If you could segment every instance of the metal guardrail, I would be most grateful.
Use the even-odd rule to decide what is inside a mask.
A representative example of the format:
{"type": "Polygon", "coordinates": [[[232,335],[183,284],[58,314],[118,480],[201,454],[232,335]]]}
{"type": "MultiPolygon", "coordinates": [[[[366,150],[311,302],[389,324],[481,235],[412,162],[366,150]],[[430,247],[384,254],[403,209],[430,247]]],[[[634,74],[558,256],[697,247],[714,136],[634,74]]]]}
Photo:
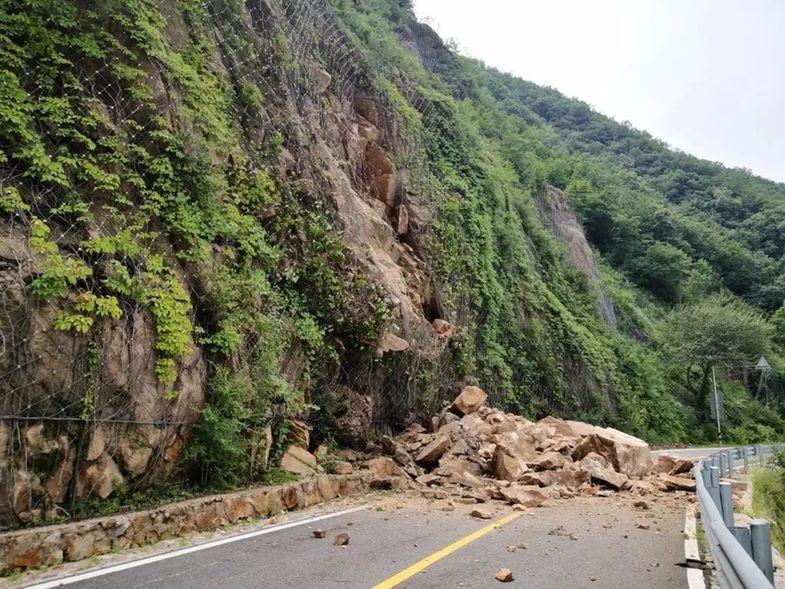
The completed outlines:
{"type": "Polygon", "coordinates": [[[731,479],[737,470],[748,470],[751,461],[756,458],[761,466],[765,466],[765,455],[768,448],[761,446],[749,446],[718,451],[700,461],[693,472],[695,477],[702,522],[715,563],[719,586],[723,589],[774,589],[773,578],[773,565],[769,522],[764,519],[752,519],[749,527],[735,526],[731,482],[723,479],[731,479]],[[738,466],[736,461],[743,461],[738,466]]]}

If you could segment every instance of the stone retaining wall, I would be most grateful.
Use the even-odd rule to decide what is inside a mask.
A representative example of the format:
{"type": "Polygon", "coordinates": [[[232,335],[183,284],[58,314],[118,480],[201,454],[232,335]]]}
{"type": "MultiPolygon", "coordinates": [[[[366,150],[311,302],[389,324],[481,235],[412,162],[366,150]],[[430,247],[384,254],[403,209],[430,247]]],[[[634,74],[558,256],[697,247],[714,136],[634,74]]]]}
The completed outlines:
{"type": "Polygon", "coordinates": [[[340,497],[357,496],[369,490],[370,479],[368,471],[349,475],[324,475],[275,487],[263,487],[230,494],[205,497],[167,505],[149,510],[65,524],[19,530],[0,534],[0,573],[6,574],[12,571],[76,561],[117,550],[151,543],[191,533],[211,530],[251,518],[271,516],[283,510],[291,510],[311,506],[340,497]]]}

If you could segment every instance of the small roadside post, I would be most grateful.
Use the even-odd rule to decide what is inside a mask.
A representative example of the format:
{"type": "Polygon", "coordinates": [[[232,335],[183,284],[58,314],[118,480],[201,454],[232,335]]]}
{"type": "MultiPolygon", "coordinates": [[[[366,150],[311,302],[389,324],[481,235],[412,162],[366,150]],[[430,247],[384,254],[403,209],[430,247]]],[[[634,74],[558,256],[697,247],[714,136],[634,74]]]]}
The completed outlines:
{"type": "Polygon", "coordinates": [[[715,419],[720,444],[722,444],[722,431],[721,422],[724,418],[724,403],[720,392],[717,387],[716,376],[714,367],[712,365],[713,396],[710,409],[711,417],[715,419]]]}

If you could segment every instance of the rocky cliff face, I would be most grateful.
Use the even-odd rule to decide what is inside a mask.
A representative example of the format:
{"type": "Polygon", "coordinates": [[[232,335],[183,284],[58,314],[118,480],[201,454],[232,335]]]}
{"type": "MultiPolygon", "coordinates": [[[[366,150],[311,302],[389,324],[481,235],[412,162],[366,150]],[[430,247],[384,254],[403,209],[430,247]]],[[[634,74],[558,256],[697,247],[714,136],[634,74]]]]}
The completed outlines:
{"type": "MultiPolygon", "coordinates": [[[[508,298],[485,301],[461,281],[475,263],[503,276],[505,243],[492,255],[448,245],[450,237],[462,232],[487,245],[474,222],[450,219],[473,206],[467,191],[495,180],[470,162],[453,172],[429,169],[446,140],[422,130],[427,125],[452,133],[454,109],[405,81],[389,82],[369,61],[354,30],[327,3],[280,0],[180,3],[168,1],[88,9],[64,2],[53,8],[59,19],[21,1],[7,9],[21,24],[8,33],[16,41],[6,74],[21,109],[0,132],[0,487],[0,525],[9,526],[67,515],[68,507],[89,497],[105,498],[186,474],[184,464],[207,475],[236,461],[239,481],[255,480],[271,451],[284,445],[291,416],[310,417],[319,431],[313,443],[328,435],[346,445],[364,446],[371,437],[411,424],[467,381],[483,380],[497,400],[515,397],[517,406],[567,403],[553,383],[567,373],[585,406],[601,387],[602,367],[571,343],[565,307],[556,307],[530,251],[519,250],[515,263],[529,265],[483,286],[508,298]],[[500,309],[517,319],[497,326],[500,309]],[[514,380],[521,386],[518,397],[503,389],[514,380]],[[554,333],[552,343],[538,345],[542,333],[554,333]],[[33,69],[43,59],[56,64],[49,69],[33,69]],[[508,350],[492,339],[503,332],[508,350]]],[[[546,189],[540,203],[543,220],[566,244],[572,262],[597,282],[597,270],[580,228],[557,190],[546,189]]],[[[429,27],[411,23],[398,29],[404,47],[426,70],[446,75],[454,65],[452,55],[429,27]]],[[[507,221],[520,233],[520,214],[507,206],[507,221]]],[[[612,304],[605,302],[603,316],[612,325],[612,304]]],[[[461,154],[461,139],[448,149],[461,154]]]]}
{"type": "MultiPolygon", "coordinates": [[[[42,199],[31,185],[16,181],[6,169],[2,181],[22,193],[23,203],[0,220],[0,328],[2,351],[0,358],[0,526],[60,515],[59,506],[144,485],[181,471],[184,449],[209,393],[205,345],[188,330],[186,347],[173,357],[172,378],[160,378],[160,315],[155,315],[155,301],[119,297],[122,312],[116,317],[82,313],[90,322],[89,330],[58,326],[57,317],[72,312],[83,298],[103,295],[113,259],[124,265],[137,254],[89,256],[87,243],[118,237],[123,220],[132,223],[132,211],[112,217],[86,185],[78,186],[95,211],[84,220],[52,211],[64,202],[61,190],[54,200],[42,199]],[[69,287],[64,296],[44,297],[35,294],[36,280],[46,276],[54,255],[89,265],[89,279],[66,278],[69,287]],[[43,218],[52,237],[45,247],[35,246],[31,227],[43,218]]],[[[346,247],[345,268],[377,287],[388,318],[369,342],[336,341],[340,349],[360,344],[374,349],[377,357],[396,355],[425,359],[439,357],[449,340],[449,325],[440,320],[435,288],[421,249],[432,214],[407,188],[406,171],[394,163],[405,159],[406,147],[399,137],[397,114],[374,93],[362,59],[327,5],[269,1],[225,6],[233,18],[204,13],[201,30],[174,2],[165,2],[151,15],[165,25],[158,41],[171,58],[204,43],[209,73],[228,93],[254,93],[249,72],[266,63],[266,72],[255,80],[264,93],[264,105],[244,104],[245,110],[258,109],[256,118],[231,108],[220,114],[239,136],[237,153],[223,154],[217,146],[208,165],[219,171],[233,165],[232,157],[244,158],[251,169],[261,146],[275,137],[286,137],[277,155],[267,156],[268,170],[280,189],[295,194],[298,205],[330,220],[331,230],[346,247]],[[236,37],[254,46],[256,63],[242,64],[236,37]]],[[[185,320],[203,333],[215,328],[208,300],[220,267],[231,250],[218,238],[207,256],[193,262],[182,254],[186,246],[159,213],[144,222],[164,233],[147,241],[144,256],[161,253],[175,286],[185,292],[185,320]]],[[[415,410],[414,395],[385,406],[378,372],[371,364],[345,365],[342,388],[332,383],[347,405],[339,417],[345,443],[364,444],[373,431],[415,410]]],[[[206,143],[196,114],[189,112],[187,90],[172,64],[156,65],[154,51],[114,29],[115,41],[142,55],[139,67],[150,74],[144,86],[153,105],[185,142],[206,143]]],[[[99,91],[91,104],[79,97],[75,110],[98,109],[106,120],[96,136],[120,137],[131,147],[123,126],[149,127],[153,111],[138,117],[112,109],[132,100],[119,82],[119,95],[99,91]]],[[[292,387],[309,394],[302,348],[295,337],[285,345],[290,351],[279,361],[280,372],[292,387]]],[[[307,248],[310,236],[271,236],[281,248],[307,248]]],[[[243,372],[248,349],[241,346],[226,361],[243,372]]],[[[256,222],[263,224],[281,212],[259,211],[256,222]]],[[[144,207],[144,197],[128,185],[129,198],[144,207]]],[[[103,22],[84,22],[89,35],[107,24],[103,22]]],[[[199,145],[185,146],[185,157],[198,157],[199,145]]],[[[58,147],[45,135],[41,145],[53,152],[58,147]]],[[[2,146],[25,164],[13,143],[2,146]]],[[[370,306],[373,300],[354,300],[351,305],[370,306]]],[[[73,27],[86,15],[76,10],[73,27]]],[[[222,361],[208,350],[212,363],[222,361]]]]}
{"type": "Polygon", "coordinates": [[[587,240],[583,230],[575,215],[570,208],[563,191],[547,184],[544,189],[538,196],[536,200],[539,212],[543,222],[565,246],[570,263],[578,270],[585,273],[590,282],[601,292],[600,301],[600,313],[606,324],[613,330],[616,326],[616,319],[612,299],[602,286],[600,273],[594,258],[593,252],[587,240]]]}

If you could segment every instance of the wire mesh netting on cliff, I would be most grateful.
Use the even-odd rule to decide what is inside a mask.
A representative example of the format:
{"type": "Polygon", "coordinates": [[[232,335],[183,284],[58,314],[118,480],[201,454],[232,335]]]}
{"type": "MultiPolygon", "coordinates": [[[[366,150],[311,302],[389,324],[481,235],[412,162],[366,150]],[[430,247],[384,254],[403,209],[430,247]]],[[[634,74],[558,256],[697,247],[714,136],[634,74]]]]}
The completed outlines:
{"type": "MultiPolygon", "coordinates": [[[[418,277],[426,274],[413,237],[408,237],[397,170],[405,168],[411,183],[427,184],[427,168],[418,157],[420,141],[417,128],[396,119],[394,97],[403,96],[420,121],[427,121],[433,104],[419,95],[403,71],[394,78],[371,69],[326,1],[189,2],[183,11],[173,2],[134,2],[81,9],[68,2],[55,2],[44,12],[19,0],[4,11],[3,117],[0,137],[0,524],[92,495],[105,497],[120,485],[149,480],[177,469],[192,425],[199,421],[212,364],[208,349],[231,346],[214,338],[217,315],[211,293],[221,282],[220,266],[242,257],[279,262],[268,242],[284,213],[268,210],[273,176],[292,187],[312,213],[326,216],[349,245],[392,241],[418,277]],[[349,133],[356,142],[347,147],[340,137],[349,133]],[[307,145],[309,158],[295,157],[307,145]],[[397,162],[386,152],[395,146],[397,162]]],[[[401,387],[376,389],[376,421],[399,418],[413,407],[412,383],[404,378],[401,387]]],[[[242,353],[227,353],[221,362],[236,370],[268,345],[264,338],[242,336],[242,353]]],[[[294,387],[305,387],[292,352],[282,369],[294,387]]],[[[368,266],[389,252],[358,253],[368,266]]],[[[393,318],[402,323],[424,314],[423,307],[393,318]]],[[[409,287],[383,275],[380,281],[404,292],[409,287]]],[[[422,317],[423,325],[402,325],[412,331],[430,326],[431,317],[422,317]]]]}

